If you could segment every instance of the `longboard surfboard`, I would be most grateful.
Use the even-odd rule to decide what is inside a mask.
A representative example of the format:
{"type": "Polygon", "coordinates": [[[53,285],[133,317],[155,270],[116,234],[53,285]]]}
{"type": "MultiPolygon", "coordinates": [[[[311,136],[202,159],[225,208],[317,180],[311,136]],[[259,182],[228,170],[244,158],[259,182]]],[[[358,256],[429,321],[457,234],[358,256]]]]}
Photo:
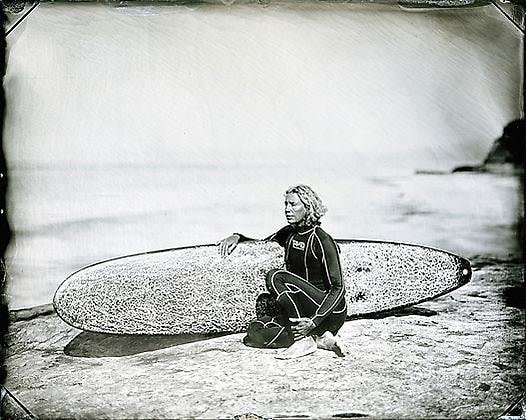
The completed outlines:
{"type": "MultiPolygon", "coordinates": [[[[255,318],[255,302],[258,295],[265,290],[265,275],[270,269],[283,267],[283,249],[274,242],[251,241],[240,244],[231,255],[222,259],[215,245],[203,245],[137,254],[108,260],[85,267],[69,276],[57,289],[53,303],[57,313],[67,324],[85,331],[125,334],[175,334],[229,332],[242,332],[251,320],[255,318]]],[[[471,275],[470,263],[466,259],[445,251],[417,245],[389,242],[357,240],[339,240],[340,256],[345,285],[349,316],[374,314],[412,305],[443,295],[469,282],[471,275]]]]}

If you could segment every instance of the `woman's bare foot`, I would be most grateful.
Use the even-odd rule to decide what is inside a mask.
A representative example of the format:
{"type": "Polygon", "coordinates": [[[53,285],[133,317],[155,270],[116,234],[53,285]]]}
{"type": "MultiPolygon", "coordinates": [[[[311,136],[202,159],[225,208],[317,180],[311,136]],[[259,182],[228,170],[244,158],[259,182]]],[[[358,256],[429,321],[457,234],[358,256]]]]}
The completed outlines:
{"type": "Polygon", "coordinates": [[[334,335],[329,331],[327,331],[320,336],[315,336],[316,344],[318,348],[327,350],[335,352],[339,357],[344,357],[346,353],[346,348],[340,337],[334,335]]]}

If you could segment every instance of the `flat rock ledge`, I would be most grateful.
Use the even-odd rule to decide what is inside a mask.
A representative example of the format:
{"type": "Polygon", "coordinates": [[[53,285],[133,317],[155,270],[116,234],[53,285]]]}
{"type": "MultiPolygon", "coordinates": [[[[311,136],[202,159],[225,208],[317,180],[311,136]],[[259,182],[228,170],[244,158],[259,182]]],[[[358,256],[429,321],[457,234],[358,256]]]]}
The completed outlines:
{"type": "Polygon", "coordinates": [[[441,298],[386,315],[346,322],[341,332],[349,353],[345,359],[323,349],[297,360],[278,360],[273,357],[280,350],[261,350],[244,347],[241,333],[216,337],[170,336],[123,336],[83,332],[66,325],[53,312],[40,308],[38,316],[19,314],[12,317],[7,358],[8,377],[5,386],[34,416],[41,418],[244,418],[302,418],[357,417],[396,418],[496,418],[526,390],[525,355],[525,325],[523,267],[518,263],[499,263],[475,267],[473,279],[469,284],[441,298]]]}

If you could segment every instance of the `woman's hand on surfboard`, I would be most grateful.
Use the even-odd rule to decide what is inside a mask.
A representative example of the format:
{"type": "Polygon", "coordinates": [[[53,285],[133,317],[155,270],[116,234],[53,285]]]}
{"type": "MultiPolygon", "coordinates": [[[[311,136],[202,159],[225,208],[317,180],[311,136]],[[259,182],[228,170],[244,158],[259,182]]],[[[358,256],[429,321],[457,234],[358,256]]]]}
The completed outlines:
{"type": "Polygon", "coordinates": [[[291,328],[294,335],[294,339],[297,340],[307,336],[308,333],[313,330],[316,326],[313,321],[309,318],[289,318],[290,322],[296,323],[291,328]]]}
{"type": "Polygon", "coordinates": [[[219,247],[219,251],[221,256],[224,257],[231,254],[237,246],[239,242],[240,236],[236,234],[234,234],[216,243],[219,247]]]}

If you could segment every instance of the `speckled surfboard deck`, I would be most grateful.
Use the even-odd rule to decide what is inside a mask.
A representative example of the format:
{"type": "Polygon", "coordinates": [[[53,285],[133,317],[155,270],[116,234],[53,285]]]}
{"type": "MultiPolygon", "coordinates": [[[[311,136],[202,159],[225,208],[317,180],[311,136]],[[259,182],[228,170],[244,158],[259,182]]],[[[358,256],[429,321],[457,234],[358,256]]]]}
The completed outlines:
{"type": "MultiPolygon", "coordinates": [[[[255,316],[255,301],[258,295],[265,290],[265,274],[271,269],[283,266],[283,250],[278,244],[255,241],[242,243],[230,256],[221,259],[217,246],[207,245],[181,248],[134,255],[113,259],[85,267],[68,277],[58,288],[54,297],[54,306],[59,316],[70,325],[86,331],[126,334],[180,334],[184,333],[241,332],[255,316]]],[[[349,316],[372,314],[416,304],[445,294],[467,283],[471,277],[471,268],[467,260],[447,252],[431,248],[408,244],[355,240],[340,240],[342,270],[345,282],[349,316]]]]}

